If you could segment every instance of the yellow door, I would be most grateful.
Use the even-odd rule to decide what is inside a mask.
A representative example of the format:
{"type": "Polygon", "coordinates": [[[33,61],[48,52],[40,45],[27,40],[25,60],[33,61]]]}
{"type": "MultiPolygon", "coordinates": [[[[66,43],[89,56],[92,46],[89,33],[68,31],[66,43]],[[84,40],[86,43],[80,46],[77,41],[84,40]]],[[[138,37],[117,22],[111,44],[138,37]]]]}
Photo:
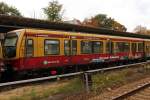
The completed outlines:
{"type": "Polygon", "coordinates": [[[0,60],[2,57],[2,46],[0,41],[0,60]]]}

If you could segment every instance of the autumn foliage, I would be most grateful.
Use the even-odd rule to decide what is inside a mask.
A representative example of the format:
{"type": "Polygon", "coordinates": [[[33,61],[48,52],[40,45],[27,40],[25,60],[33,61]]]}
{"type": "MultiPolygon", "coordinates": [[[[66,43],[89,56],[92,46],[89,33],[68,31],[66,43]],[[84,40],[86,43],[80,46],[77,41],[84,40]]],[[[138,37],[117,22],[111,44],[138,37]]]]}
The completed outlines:
{"type": "Polygon", "coordinates": [[[110,17],[109,18],[104,14],[99,14],[95,16],[84,20],[82,24],[82,25],[94,27],[98,27],[110,29],[120,31],[126,31],[126,27],[113,19],[110,17]]]}
{"type": "Polygon", "coordinates": [[[143,26],[139,25],[137,26],[136,26],[133,32],[139,34],[141,34],[150,35],[150,30],[143,26]]]}

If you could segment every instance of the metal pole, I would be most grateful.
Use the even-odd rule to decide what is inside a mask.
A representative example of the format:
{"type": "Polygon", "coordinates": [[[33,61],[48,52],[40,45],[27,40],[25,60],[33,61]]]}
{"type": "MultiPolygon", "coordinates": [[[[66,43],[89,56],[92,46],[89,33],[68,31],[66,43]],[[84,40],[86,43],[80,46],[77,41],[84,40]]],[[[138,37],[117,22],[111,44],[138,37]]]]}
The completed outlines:
{"type": "Polygon", "coordinates": [[[85,87],[86,85],[85,89],[86,87],[86,91],[88,94],[90,90],[89,89],[89,84],[88,73],[84,73],[85,79],[85,87]]]}
{"type": "Polygon", "coordinates": [[[90,73],[84,73],[84,81],[86,92],[89,93],[92,87],[92,78],[90,73]]]}

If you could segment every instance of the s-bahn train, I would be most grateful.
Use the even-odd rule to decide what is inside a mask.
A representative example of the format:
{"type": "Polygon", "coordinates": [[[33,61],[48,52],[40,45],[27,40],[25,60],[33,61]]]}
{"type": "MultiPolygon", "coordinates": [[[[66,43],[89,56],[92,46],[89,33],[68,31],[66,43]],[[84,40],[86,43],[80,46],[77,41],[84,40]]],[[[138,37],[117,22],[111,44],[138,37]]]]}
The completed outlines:
{"type": "Polygon", "coordinates": [[[83,67],[81,68],[86,68],[88,67],[83,65],[90,65],[99,64],[99,66],[112,63],[121,63],[135,61],[140,61],[150,57],[150,40],[148,39],[137,38],[129,37],[116,36],[85,33],[77,32],[56,31],[52,30],[27,29],[18,29],[20,30],[15,30],[7,33],[5,38],[3,51],[5,66],[4,68],[7,73],[9,72],[26,73],[38,72],[47,71],[51,74],[56,74],[62,71],[64,71],[70,68],[78,68],[83,67]]]}

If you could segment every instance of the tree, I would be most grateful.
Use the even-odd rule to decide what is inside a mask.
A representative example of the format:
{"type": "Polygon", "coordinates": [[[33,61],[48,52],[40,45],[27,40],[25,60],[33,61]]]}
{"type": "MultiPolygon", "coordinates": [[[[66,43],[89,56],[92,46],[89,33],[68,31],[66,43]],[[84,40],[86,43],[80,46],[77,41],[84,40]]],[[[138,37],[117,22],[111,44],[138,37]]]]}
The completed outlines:
{"type": "Polygon", "coordinates": [[[20,12],[19,13],[19,9],[18,11],[17,8],[10,6],[9,6],[5,3],[4,2],[0,2],[0,14],[8,15],[13,16],[17,16],[21,17],[22,16],[20,12]]]}
{"type": "Polygon", "coordinates": [[[114,30],[123,31],[124,33],[127,29],[125,26],[114,20],[113,23],[112,27],[113,27],[114,30]]]}
{"type": "Polygon", "coordinates": [[[53,1],[48,3],[50,4],[46,7],[44,8],[43,9],[44,12],[47,16],[49,21],[57,22],[62,21],[62,15],[63,17],[62,9],[62,5],[57,2],[59,1],[53,1]]]}
{"type": "Polygon", "coordinates": [[[106,27],[108,26],[105,24],[109,24],[109,20],[108,20],[106,15],[104,14],[100,14],[96,15],[94,18],[93,16],[93,20],[95,20],[97,22],[98,26],[106,27]]]}
{"type": "Polygon", "coordinates": [[[143,26],[139,25],[135,27],[134,32],[134,33],[141,34],[150,34],[150,30],[143,26]]]}
{"type": "Polygon", "coordinates": [[[83,21],[83,25],[92,26],[100,27],[104,27],[105,21],[106,23],[106,17],[107,19],[106,15],[102,14],[99,14],[94,17],[92,17],[88,19],[87,18],[83,21]]]}
{"type": "Polygon", "coordinates": [[[86,19],[83,21],[83,25],[92,26],[101,27],[105,28],[110,29],[121,31],[126,31],[126,27],[123,25],[122,25],[116,21],[112,18],[110,16],[108,19],[107,15],[103,14],[99,14],[95,16],[90,18],[91,19],[86,19]]]}

